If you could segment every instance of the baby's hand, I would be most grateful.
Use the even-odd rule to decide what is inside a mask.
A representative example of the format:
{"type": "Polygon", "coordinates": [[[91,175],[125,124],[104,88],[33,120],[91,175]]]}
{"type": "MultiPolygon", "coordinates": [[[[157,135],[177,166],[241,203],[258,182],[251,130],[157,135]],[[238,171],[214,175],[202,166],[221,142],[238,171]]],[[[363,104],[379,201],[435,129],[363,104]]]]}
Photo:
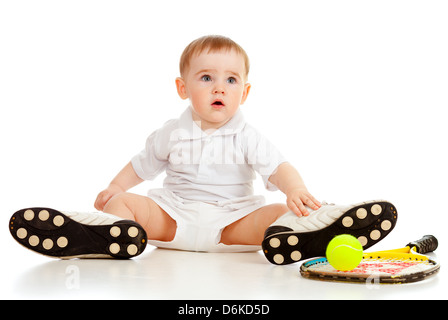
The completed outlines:
{"type": "Polygon", "coordinates": [[[115,185],[111,184],[108,188],[99,193],[96,199],[94,206],[97,210],[102,211],[103,211],[104,207],[109,200],[114,196],[117,194],[124,192],[121,188],[115,185]]]}
{"type": "Polygon", "coordinates": [[[293,189],[286,194],[287,198],[287,206],[299,217],[303,216],[307,216],[310,214],[305,205],[306,205],[315,211],[321,207],[321,203],[314,198],[308,191],[306,188],[297,188],[293,189]]]}

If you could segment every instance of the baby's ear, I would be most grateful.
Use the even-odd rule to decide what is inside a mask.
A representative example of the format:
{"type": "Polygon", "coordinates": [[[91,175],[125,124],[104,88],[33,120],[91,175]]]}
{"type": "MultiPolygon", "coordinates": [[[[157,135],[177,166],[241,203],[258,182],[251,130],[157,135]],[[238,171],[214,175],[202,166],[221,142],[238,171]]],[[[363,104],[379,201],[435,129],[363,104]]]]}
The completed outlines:
{"type": "Polygon", "coordinates": [[[246,83],[244,87],[244,89],[241,101],[241,103],[239,104],[243,105],[246,100],[250,91],[251,87],[250,83],[246,83]]]}
{"type": "Polygon", "coordinates": [[[186,91],[185,82],[183,78],[179,77],[177,77],[175,81],[176,82],[176,86],[178,94],[179,94],[180,98],[184,100],[188,98],[187,92],[186,91]]]}

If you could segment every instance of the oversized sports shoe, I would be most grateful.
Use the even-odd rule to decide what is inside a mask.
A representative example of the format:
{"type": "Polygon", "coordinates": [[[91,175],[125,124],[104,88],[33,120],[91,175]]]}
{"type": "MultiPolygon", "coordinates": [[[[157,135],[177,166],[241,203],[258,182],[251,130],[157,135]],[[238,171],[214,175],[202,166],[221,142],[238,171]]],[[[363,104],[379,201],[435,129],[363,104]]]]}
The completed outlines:
{"type": "Polygon", "coordinates": [[[316,211],[310,210],[310,215],[305,217],[298,217],[291,211],[285,214],[278,219],[266,230],[262,246],[263,251],[267,259],[273,264],[282,265],[288,264],[314,257],[325,256],[326,247],[333,237],[340,234],[350,234],[356,237],[361,243],[365,250],[380,241],[390,233],[395,226],[397,218],[397,211],[394,205],[386,201],[380,200],[366,202],[354,205],[345,206],[330,204],[324,204],[316,211]]]}
{"type": "Polygon", "coordinates": [[[49,256],[63,259],[80,258],[116,258],[123,259],[135,257],[143,252],[146,246],[147,238],[145,230],[135,221],[125,220],[113,215],[102,213],[90,213],[62,212],[49,208],[30,208],[20,210],[13,214],[10,220],[9,228],[12,236],[22,245],[36,252],[49,256]]]}

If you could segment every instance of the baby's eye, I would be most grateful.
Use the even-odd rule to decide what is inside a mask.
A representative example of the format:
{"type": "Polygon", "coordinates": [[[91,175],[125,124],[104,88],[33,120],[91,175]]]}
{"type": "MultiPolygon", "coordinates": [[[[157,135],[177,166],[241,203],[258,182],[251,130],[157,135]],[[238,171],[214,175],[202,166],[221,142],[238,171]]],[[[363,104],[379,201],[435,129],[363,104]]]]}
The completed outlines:
{"type": "Polygon", "coordinates": [[[231,84],[234,84],[238,81],[233,77],[231,77],[227,79],[227,82],[231,84]]]}
{"type": "Polygon", "coordinates": [[[205,82],[210,81],[211,81],[211,77],[208,75],[203,75],[201,78],[202,81],[207,81],[205,82]]]}

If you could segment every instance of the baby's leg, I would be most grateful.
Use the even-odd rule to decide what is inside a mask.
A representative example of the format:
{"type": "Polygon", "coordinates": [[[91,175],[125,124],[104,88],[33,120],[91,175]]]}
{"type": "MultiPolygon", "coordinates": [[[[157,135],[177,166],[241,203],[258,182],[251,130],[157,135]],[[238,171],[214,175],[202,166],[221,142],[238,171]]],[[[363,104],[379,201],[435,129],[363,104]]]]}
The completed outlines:
{"type": "Polygon", "coordinates": [[[170,241],[174,239],[177,227],[176,222],[161,208],[151,199],[147,197],[130,193],[121,193],[111,198],[104,207],[104,212],[115,215],[122,218],[132,220],[138,222],[145,230],[149,240],[170,241]]]}
{"type": "Polygon", "coordinates": [[[287,206],[283,204],[271,204],[255,211],[226,227],[223,231],[221,237],[221,243],[228,245],[261,245],[266,229],[281,216],[289,210],[287,206]]]}

